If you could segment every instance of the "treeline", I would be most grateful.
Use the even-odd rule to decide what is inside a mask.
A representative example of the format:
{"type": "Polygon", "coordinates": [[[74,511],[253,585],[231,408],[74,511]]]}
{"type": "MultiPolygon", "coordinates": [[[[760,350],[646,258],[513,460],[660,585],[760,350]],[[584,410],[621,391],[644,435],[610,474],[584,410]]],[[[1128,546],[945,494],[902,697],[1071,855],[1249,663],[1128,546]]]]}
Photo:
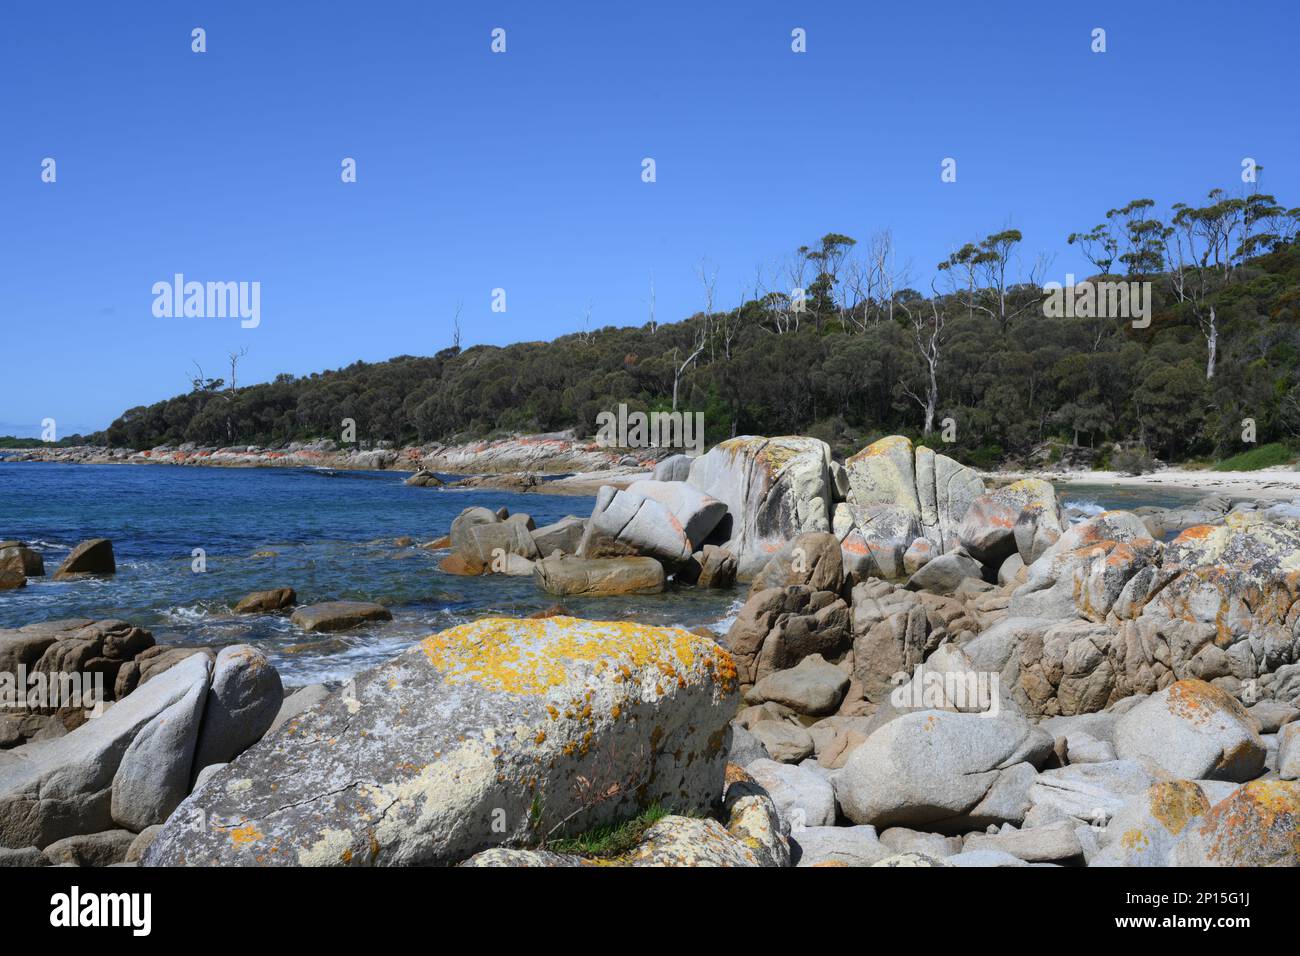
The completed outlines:
{"type": "Polygon", "coordinates": [[[834,232],[755,276],[742,304],[728,311],[715,308],[716,273],[700,268],[703,311],[677,323],[605,328],[543,342],[447,349],[431,357],[406,356],[237,389],[199,374],[190,393],[128,411],[93,440],[118,446],[272,444],[318,437],[340,438],[344,419],[354,420],[358,442],[425,443],[569,428],[591,435],[599,412],[617,409],[703,411],[709,445],[735,434],[811,434],[849,451],[883,434],[945,432],[956,455],[984,465],[1022,456],[1046,440],[1098,449],[1140,444],[1166,460],[1224,456],[1243,450],[1243,419],[1251,419],[1257,443],[1296,441],[1300,434],[1300,209],[1286,209],[1259,191],[1235,198],[1215,189],[1202,206],[1176,204],[1162,220],[1149,199],[1108,211],[1101,225],[1068,237],[1091,261],[1098,277],[1152,283],[1149,324],[1124,316],[1046,317],[1043,287],[1051,261],[1039,255],[1027,269],[1022,235],[1012,228],[963,245],[937,267],[925,293],[915,289],[886,231],[861,242],[834,232]]]}

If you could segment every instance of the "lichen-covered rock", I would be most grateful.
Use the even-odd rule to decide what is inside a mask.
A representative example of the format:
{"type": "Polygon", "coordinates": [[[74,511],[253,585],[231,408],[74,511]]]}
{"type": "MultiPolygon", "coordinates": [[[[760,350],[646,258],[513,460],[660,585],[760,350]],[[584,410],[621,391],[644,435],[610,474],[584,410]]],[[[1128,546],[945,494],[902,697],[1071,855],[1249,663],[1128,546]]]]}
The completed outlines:
{"type": "Polygon", "coordinates": [[[839,592],[843,584],[843,567],[840,541],[830,532],[808,532],[798,536],[776,552],[751,582],[750,595],[771,588],[781,588],[797,585],[805,585],[815,591],[839,592]]]}
{"type": "Polygon", "coordinates": [[[728,822],[671,815],[662,818],[647,828],[636,849],[618,856],[593,858],[542,850],[494,848],[476,854],[460,865],[470,867],[778,867],[790,864],[789,840],[768,794],[744,771],[733,764],[726,767],[726,789],[723,808],[728,822]]]}
{"type": "Polygon", "coordinates": [[[1141,520],[1128,512],[1110,511],[1096,516],[1069,529],[1029,567],[1025,583],[1012,594],[1009,611],[1012,616],[1063,618],[1083,617],[1095,622],[1104,622],[1132,579],[1141,571],[1159,564],[1163,546],[1150,536],[1141,520]]]}
{"type": "Polygon", "coordinates": [[[1182,680],[1147,698],[1121,716],[1115,726],[1115,748],[1119,758],[1145,761],[1176,777],[1190,779],[1249,780],[1263,772],[1265,748],[1246,709],[1229,694],[1203,681],[1182,680]]]}
{"type": "Polygon", "coordinates": [[[952,550],[959,544],[958,527],[974,500],[985,491],[983,482],[974,471],[923,446],[914,448],[909,438],[893,435],[871,444],[844,462],[849,488],[846,496],[862,543],[845,538],[846,550],[867,552],[887,578],[902,574],[902,557],[917,537],[925,537],[939,554],[952,550]]]}
{"type": "Polygon", "coordinates": [[[1170,667],[1176,677],[1229,678],[1246,682],[1300,660],[1300,524],[1271,522],[1251,514],[1232,513],[1221,527],[1200,526],[1186,530],[1166,547],[1160,576],[1150,589],[1154,593],[1141,604],[1136,626],[1145,633],[1155,633],[1169,648],[1170,667]]]}
{"type": "Polygon", "coordinates": [[[764,566],[775,550],[805,531],[830,531],[831,508],[834,500],[830,470],[830,447],[823,441],[806,437],[775,437],[742,436],[724,441],[691,463],[688,484],[726,505],[728,514],[715,533],[722,543],[737,556],[740,578],[747,581],[764,566]]]}
{"type": "Polygon", "coordinates": [[[628,818],[654,802],[684,812],[713,808],[722,791],[729,719],[735,711],[738,691],[734,665],[724,650],[705,638],[677,629],[552,617],[529,620],[486,618],[436,634],[383,665],[362,673],[350,687],[283,725],[217,772],[175,812],[145,857],[148,864],[382,865],[455,863],[489,847],[523,843],[628,818]]]}
{"type": "Polygon", "coordinates": [[[1026,565],[1031,564],[1057,540],[1068,525],[1051,484],[1041,479],[1030,478],[1021,480],[975,499],[961,522],[958,535],[962,544],[976,559],[995,566],[1013,554],[1019,554],[1026,565]]]}
{"type": "Polygon", "coordinates": [[[1274,780],[1255,780],[1238,787],[1225,799],[1211,807],[1201,820],[1190,826],[1171,854],[1172,864],[1180,866],[1300,866],[1300,783],[1274,780]]]}
{"type": "Polygon", "coordinates": [[[1212,807],[1204,791],[1196,782],[1189,780],[1171,780],[1156,783],[1140,794],[1129,797],[1103,830],[1098,841],[1100,850],[1090,861],[1090,865],[1109,866],[1168,866],[1170,852],[1189,827],[1197,823],[1212,807]]]}

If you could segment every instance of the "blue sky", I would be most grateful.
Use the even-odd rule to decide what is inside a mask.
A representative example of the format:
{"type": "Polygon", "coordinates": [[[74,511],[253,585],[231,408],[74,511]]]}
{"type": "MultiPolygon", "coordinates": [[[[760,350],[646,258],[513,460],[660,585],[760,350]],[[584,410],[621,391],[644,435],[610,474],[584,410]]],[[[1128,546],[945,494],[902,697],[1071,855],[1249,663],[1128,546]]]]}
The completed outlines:
{"type": "Polygon", "coordinates": [[[1294,3],[879,3],[291,3],[213,1],[7,5],[0,50],[0,433],[35,434],[47,416],[65,433],[102,427],[127,408],[184,391],[191,360],[222,376],[225,353],[246,347],[241,384],[447,347],[458,300],[465,345],[548,338],[580,329],[590,301],[593,326],[644,323],[651,273],[661,322],[679,319],[703,306],[695,267],[706,255],[716,269],[719,303],[730,307],[757,267],[834,229],[860,239],[889,226],[920,287],[955,246],[1011,224],[1024,232],[1026,266],[1038,250],[1055,254],[1050,279],[1085,268],[1064,238],[1132,198],[1195,201],[1214,185],[1237,190],[1243,156],[1264,164],[1263,186],[1288,206],[1300,205],[1300,127],[1293,87],[1299,16],[1294,3]],[[261,326],[242,330],[234,319],[155,318],[151,286],[179,272],[198,280],[261,282],[261,326]],[[358,183],[340,182],[341,158],[357,159],[358,183]],[[942,158],[957,158],[958,182],[940,182],[942,158]],[[808,53],[791,53],[790,30],[806,29],[808,53]],[[191,29],[206,28],[208,52],[191,53],[191,29]],[[507,53],[490,53],[492,28],[507,30],[507,53]],[[1107,53],[1090,52],[1092,28],[1107,29],[1107,53]],[[57,159],[57,183],[40,182],[42,158],[57,159]],[[641,182],[641,159],[656,159],[657,183],[641,182]],[[507,313],[489,310],[495,287],[507,290],[507,313]]]}

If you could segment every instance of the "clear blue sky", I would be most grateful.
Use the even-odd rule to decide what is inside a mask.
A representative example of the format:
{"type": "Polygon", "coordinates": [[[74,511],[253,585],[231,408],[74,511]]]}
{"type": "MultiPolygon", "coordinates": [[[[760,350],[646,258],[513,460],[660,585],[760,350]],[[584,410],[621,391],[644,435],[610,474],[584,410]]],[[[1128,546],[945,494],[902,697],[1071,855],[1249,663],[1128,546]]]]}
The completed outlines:
{"type": "Polygon", "coordinates": [[[183,391],[191,359],[222,376],[225,353],[246,346],[241,384],[449,346],[454,305],[461,300],[464,345],[546,338],[580,329],[588,300],[594,325],[644,323],[649,275],[655,276],[659,320],[677,320],[703,305],[694,267],[706,255],[717,267],[720,304],[731,306],[756,266],[834,229],[861,239],[887,225],[924,286],[935,263],[960,243],[1011,224],[1025,233],[1026,263],[1038,249],[1057,254],[1050,279],[1084,267],[1064,238],[1134,197],[1194,201],[1215,185],[1237,190],[1243,156],[1265,164],[1264,189],[1300,206],[1300,129],[1294,79],[1300,20],[1294,1],[1251,3],[716,3],[289,3],[173,2],[6,4],[0,36],[0,433],[37,434],[41,418],[55,417],[63,434],[102,427],[123,410],[183,391]],[[262,325],[246,331],[231,319],[154,318],[151,286],[179,271],[191,279],[261,281],[262,325]],[[340,183],[342,157],[357,159],[359,183],[340,183]],[[957,158],[958,183],[940,183],[939,162],[957,158]],[[509,52],[492,55],[489,32],[505,27],[509,52]],[[209,52],[191,53],[190,30],[205,27],[209,52]],[[508,313],[490,312],[492,288],[507,289],[508,313]],[[793,27],[807,29],[808,53],[790,52],[793,27]],[[58,183],[40,182],[42,158],[56,158],[58,183]],[[1107,29],[1107,53],[1090,52],[1090,30],[1107,29]],[[642,184],[640,161],[655,157],[659,181],[642,184]]]}

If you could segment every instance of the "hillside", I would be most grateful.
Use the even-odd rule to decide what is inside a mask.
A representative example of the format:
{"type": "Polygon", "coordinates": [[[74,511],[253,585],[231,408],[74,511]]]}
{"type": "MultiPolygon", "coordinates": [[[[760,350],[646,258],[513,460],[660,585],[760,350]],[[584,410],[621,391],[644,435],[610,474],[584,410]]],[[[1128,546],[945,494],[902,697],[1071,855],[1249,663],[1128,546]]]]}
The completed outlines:
{"type": "Polygon", "coordinates": [[[885,233],[861,244],[836,232],[794,254],[784,289],[807,287],[804,310],[789,292],[757,289],[742,306],[728,311],[706,311],[669,325],[606,328],[544,342],[445,350],[431,357],[406,356],[231,390],[211,378],[162,403],[129,409],[90,442],[139,448],[190,441],[203,445],[262,444],[340,435],[342,419],[354,419],[358,442],[422,443],[571,428],[589,436],[601,410],[669,410],[676,381],[679,409],[704,412],[708,445],[739,433],[814,435],[841,449],[856,449],[882,434],[944,430],[955,453],[980,466],[1021,459],[1045,441],[1097,450],[1093,465],[1106,466],[1115,443],[1144,445],[1163,460],[1229,457],[1252,447],[1242,441],[1243,419],[1253,419],[1256,442],[1295,444],[1300,433],[1300,253],[1295,232],[1300,210],[1284,210],[1261,192],[1236,200],[1215,189],[1204,207],[1174,206],[1167,224],[1155,218],[1148,199],[1109,212],[1102,226],[1070,237],[1104,276],[1150,283],[1151,322],[1044,314],[1043,270],[1016,276],[1024,252],[1020,233],[1011,229],[965,245],[939,266],[927,296],[907,287],[885,233]]]}

